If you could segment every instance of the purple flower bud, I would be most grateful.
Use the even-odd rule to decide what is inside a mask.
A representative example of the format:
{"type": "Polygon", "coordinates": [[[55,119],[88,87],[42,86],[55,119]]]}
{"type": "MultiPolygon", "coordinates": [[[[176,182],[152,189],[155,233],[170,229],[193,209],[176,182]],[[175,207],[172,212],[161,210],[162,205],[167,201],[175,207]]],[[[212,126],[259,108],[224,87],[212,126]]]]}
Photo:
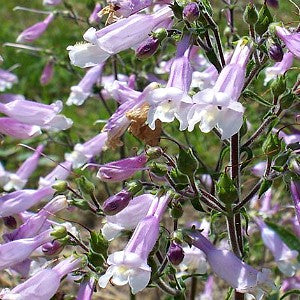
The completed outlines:
{"type": "Polygon", "coordinates": [[[28,28],[23,31],[18,37],[16,41],[19,43],[33,42],[34,41],[42,35],[47,28],[50,23],[54,20],[54,16],[53,14],[49,14],[49,15],[44,21],[40,22],[39,22],[28,28]]]}
{"type": "Polygon", "coordinates": [[[103,212],[107,215],[114,215],[118,213],[124,209],[125,208],[126,208],[132,198],[132,194],[126,190],[124,188],[123,190],[116,194],[112,196],[105,200],[102,206],[103,212]]]}
{"type": "Polygon", "coordinates": [[[52,80],[54,71],[54,63],[53,59],[50,59],[46,64],[43,70],[41,75],[40,80],[41,85],[46,85],[52,80]]]}
{"type": "Polygon", "coordinates": [[[0,97],[0,102],[3,103],[7,103],[11,102],[15,100],[25,100],[25,97],[23,95],[17,94],[5,93],[7,94],[1,94],[0,97]]]}
{"type": "Polygon", "coordinates": [[[278,0],[266,0],[266,4],[271,7],[276,8],[280,7],[279,6],[279,4],[278,0]]]}
{"type": "Polygon", "coordinates": [[[290,188],[292,197],[294,202],[295,207],[296,215],[298,219],[299,224],[300,226],[300,183],[296,181],[292,180],[290,184],[290,188]]]}
{"type": "Polygon", "coordinates": [[[18,80],[17,76],[10,72],[5,70],[0,69],[0,92],[2,92],[7,89],[9,89],[11,88],[13,84],[18,82],[18,80]]]}
{"type": "Polygon", "coordinates": [[[63,245],[57,240],[55,240],[44,244],[42,247],[42,251],[45,255],[50,256],[56,255],[60,253],[63,249],[63,245]]]}
{"type": "Polygon", "coordinates": [[[5,226],[11,229],[15,229],[17,227],[17,223],[16,219],[12,216],[8,216],[3,218],[3,222],[5,226]]]}
{"type": "Polygon", "coordinates": [[[101,10],[101,5],[97,2],[95,5],[94,9],[89,18],[89,22],[92,24],[98,25],[101,20],[101,19],[98,15],[98,14],[101,10]]]}
{"type": "Polygon", "coordinates": [[[170,262],[174,265],[178,265],[183,261],[184,257],[184,252],[181,246],[178,244],[174,242],[173,241],[170,245],[167,255],[170,262]]]}
{"type": "Polygon", "coordinates": [[[269,49],[269,55],[271,59],[277,62],[278,62],[282,61],[284,53],[283,54],[283,50],[282,48],[279,44],[276,44],[272,45],[269,49]]]}
{"type": "Polygon", "coordinates": [[[136,57],[140,59],[145,59],[151,57],[157,50],[159,46],[159,40],[151,36],[150,35],[136,50],[136,57]]]}
{"type": "Polygon", "coordinates": [[[16,138],[21,139],[26,139],[34,137],[41,134],[41,130],[39,126],[35,126],[25,124],[10,118],[2,117],[4,118],[0,118],[0,133],[6,135],[16,138]]]}
{"type": "Polygon", "coordinates": [[[119,182],[127,179],[134,175],[135,173],[143,168],[147,161],[147,158],[145,154],[144,154],[137,156],[123,159],[118,161],[108,163],[101,167],[100,168],[97,174],[97,177],[101,180],[107,182],[119,182]]]}
{"type": "Polygon", "coordinates": [[[200,14],[199,7],[197,3],[193,2],[191,2],[186,5],[183,10],[183,18],[189,22],[191,23],[198,19],[198,18],[200,14]]]}
{"type": "Polygon", "coordinates": [[[92,296],[94,291],[95,284],[95,280],[94,278],[90,278],[87,280],[85,280],[81,282],[77,296],[76,300],[92,300],[92,296]]]}

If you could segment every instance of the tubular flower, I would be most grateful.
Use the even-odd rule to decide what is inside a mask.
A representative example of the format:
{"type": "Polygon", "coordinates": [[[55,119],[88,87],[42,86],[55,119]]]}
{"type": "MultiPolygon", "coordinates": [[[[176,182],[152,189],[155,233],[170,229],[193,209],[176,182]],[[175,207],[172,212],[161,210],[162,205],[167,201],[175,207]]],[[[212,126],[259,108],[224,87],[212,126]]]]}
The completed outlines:
{"type": "Polygon", "coordinates": [[[19,190],[20,190],[24,187],[32,173],[34,172],[37,167],[41,153],[42,153],[44,146],[43,147],[42,145],[37,147],[33,155],[26,160],[20,167],[16,173],[13,173],[9,175],[10,179],[6,184],[4,187],[4,190],[8,191],[12,189],[19,190]]]}
{"type": "Polygon", "coordinates": [[[269,278],[270,270],[266,269],[259,271],[242,261],[234,254],[230,251],[226,250],[220,250],[214,247],[215,246],[198,231],[194,230],[187,230],[186,232],[190,243],[204,252],[207,260],[213,271],[215,273],[237,291],[241,293],[249,293],[255,296],[256,299],[263,299],[264,293],[268,293],[273,289],[275,289],[275,285],[269,278]]]}
{"type": "Polygon", "coordinates": [[[19,213],[24,211],[28,209],[42,200],[49,197],[53,195],[55,191],[50,187],[46,187],[41,189],[36,190],[28,189],[12,192],[0,197],[0,217],[4,217],[19,213]]]}
{"type": "Polygon", "coordinates": [[[92,157],[100,154],[107,140],[107,134],[106,132],[102,132],[83,144],[76,144],[72,153],[66,153],[65,156],[66,161],[70,162],[72,163],[72,167],[76,169],[80,167],[91,159],[92,157]]]}
{"type": "Polygon", "coordinates": [[[121,286],[129,283],[132,293],[135,294],[145,288],[149,283],[151,275],[151,268],[147,263],[148,256],[154,246],[159,235],[159,223],[170,199],[170,196],[163,196],[159,202],[153,202],[146,217],[139,222],[131,238],[123,251],[119,251],[109,255],[107,262],[110,266],[107,270],[105,274],[100,277],[99,282],[100,287],[105,288],[111,277],[111,282],[121,286]]]}
{"type": "Polygon", "coordinates": [[[192,131],[196,123],[200,122],[199,126],[201,131],[206,133],[211,131],[214,127],[218,127],[221,133],[221,138],[226,139],[238,132],[242,125],[244,109],[241,103],[237,102],[243,88],[245,79],[246,66],[251,52],[251,47],[248,41],[241,40],[238,44],[232,56],[229,64],[224,67],[219,76],[213,88],[203,90],[194,95],[193,100],[194,104],[188,113],[187,118],[189,120],[188,125],[188,130],[192,131]]]}
{"type": "Polygon", "coordinates": [[[101,181],[110,182],[118,182],[123,181],[131,177],[138,171],[143,169],[147,161],[147,158],[145,154],[143,154],[133,157],[126,158],[118,161],[108,163],[100,167],[98,171],[97,176],[101,181]]]}
{"type": "Polygon", "coordinates": [[[21,284],[20,284],[11,290],[5,289],[0,292],[1,298],[5,300],[12,299],[35,300],[48,300],[54,296],[58,289],[61,281],[63,277],[79,267],[80,267],[81,263],[81,259],[76,259],[72,256],[57,264],[54,268],[50,269],[44,269],[36,273],[30,278],[21,284]]]}
{"type": "Polygon", "coordinates": [[[23,31],[17,38],[17,42],[20,43],[32,42],[39,38],[46,30],[49,25],[54,19],[54,14],[49,14],[49,15],[44,21],[40,22],[39,22],[28,28],[23,31]]]}
{"type": "Polygon", "coordinates": [[[166,26],[166,21],[171,21],[172,11],[169,7],[165,7],[152,14],[135,14],[126,19],[122,19],[98,31],[94,28],[90,28],[83,36],[88,43],[67,47],[72,64],[83,68],[92,66],[104,62],[109,56],[132,47],[135,47],[148,38],[149,33],[153,30],[161,26],[166,26]]]}
{"type": "Polygon", "coordinates": [[[44,128],[48,130],[63,130],[67,129],[72,126],[72,121],[65,117],[57,114],[62,110],[62,102],[58,100],[50,105],[35,102],[26,100],[15,100],[5,104],[0,103],[0,111],[10,117],[18,121],[31,125],[36,125],[44,128]]]}
{"type": "Polygon", "coordinates": [[[260,219],[256,217],[255,221],[259,227],[261,232],[262,239],[266,247],[271,251],[280,270],[283,273],[287,276],[293,276],[296,271],[296,267],[292,261],[295,260],[298,255],[298,251],[292,250],[284,243],[275,231],[270,228],[260,219]]]}
{"type": "Polygon", "coordinates": [[[286,29],[282,27],[278,26],[275,27],[275,32],[277,36],[281,39],[291,53],[299,59],[300,59],[300,33],[298,32],[292,33],[290,32],[286,29]]]}
{"type": "Polygon", "coordinates": [[[130,230],[134,229],[137,225],[146,215],[152,203],[157,200],[154,195],[148,194],[144,194],[133,198],[125,208],[118,213],[110,216],[106,216],[106,222],[102,229],[102,233],[108,240],[112,240],[123,230],[130,230]]]}
{"type": "Polygon", "coordinates": [[[18,80],[17,76],[10,72],[2,69],[0,69],[0,92],[2,92],[6,90],[6,89],[10,89],[12,86],[14,84],[18,82],[18,80]]]}
{"type": "Polygon", "coordinates": [[[29,238],[16,240],[0,245],[0,269],[2,270],[9,267],[21,262],[28,258],[32,252],[43,244],[52,240],[54,238],[50,234],[52,231],[52,229],[43,232],[33,238],[29,238]]]}
{"type": "Polygon", "coordinates": [[[88,97],[92,94],[94,85],[100,78],[102,72],[103,66],[103,64],[100,64],[96,66],[87,71],[87,72],[83,78],[79,83],[78,85],[74,86],[71,87],[71,93],[66,103],[68,105],[82,105],[88,97]]]}
{"type": "Polygon", "coordinates": [[[52,80],[54,72],[54,63],[53,59],[50,59],[46,64],[43,70],[41,75],[40,80],[41,85],[47,85],[52,80]]]}
{"type": "Polygon", "coordinates": [[[98,14],[101,10],[101,4],[99,4],[98,1],[95,5],[95,6],[90,16],[89,17],[89,23],[92,24],[98,25],[101,20],[101,19],[98,15],[98,14]]]}
{"type": "Polygon", "coordinates": [[[95,286],[95,282],[94,278],[90,278],[90,279],[82,281],[80,285],[79,291],[78,291],[76,300],[91,300],[94,290],[95,286]]]}

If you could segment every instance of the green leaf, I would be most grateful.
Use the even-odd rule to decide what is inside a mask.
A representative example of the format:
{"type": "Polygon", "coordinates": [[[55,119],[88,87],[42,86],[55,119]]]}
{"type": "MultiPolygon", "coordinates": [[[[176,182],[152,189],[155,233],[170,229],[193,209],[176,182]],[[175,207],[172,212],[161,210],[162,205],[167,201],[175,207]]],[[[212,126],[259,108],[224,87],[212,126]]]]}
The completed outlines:
{"type": "MultiPolygon", "coordinates": [[[[300,254],[300,240],[291,232],[287,229],[274,223],[269,221],[265,221],[266,224],[279,235],[282,240],[290,249],[298,251],[300,254]]],[[[298,258],[299,260],[299,255],[298,258]]]]}
{"type": "Polygon", "coordinates": [[[101,232],[92,231],[90,234],[90,245],[92,250],[96,253],[102,254],[105,257],[107,257],[107,250],[109,245],[107,240],[104,237],[101,232]]]}
{"type": "Polygon", "coordinates": [[[294,289],[295,290],[291,290],[287,292],[282,296],[281,295],[280,300],[284,299],[285,298],[290,295],[295,294],[300,295],[300,290],[294,289]]]}
{"type": "Polygon", "coordinates": [[[263,105],[268,107],[272,107],[274,105],[265,100],[257,94],[254,92],[250,90],[247,90],[243,92],[242,96],[245,98],[249,98],[263,105]]]}

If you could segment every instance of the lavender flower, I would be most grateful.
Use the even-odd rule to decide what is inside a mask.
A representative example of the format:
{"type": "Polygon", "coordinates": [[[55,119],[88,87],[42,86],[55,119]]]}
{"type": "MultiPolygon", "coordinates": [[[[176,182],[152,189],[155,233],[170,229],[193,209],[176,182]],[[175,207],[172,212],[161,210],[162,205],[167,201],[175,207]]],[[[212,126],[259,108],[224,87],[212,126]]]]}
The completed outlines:
{"type": "Polygon", "coordinates": [[[108,163],[100,167],[98,171],[97,176],[101,181],[110,182],[118,182],[123,181],[133,176],[137,171],[142,170],[145,165],[147,161],[147,158],[145,154],[141,154],[141,155],[133,157],[126,158],[118,161],[108,163]]]}
{"type": "Polygon", "coordinates": [[[46,64],[43,70],[41,75],[40,80],[41,85],[47,85],[52,80],[54,71],[54,63],[53,59],[50,59],[46,64]]]}
{"type": "Polygon", "coordinates": [[[197,3],[193,2],[190,2],[184,7],[183,12],[183,18],[189,22],[191,23],[198,19],[200,15],[199,7],[197,3]]]}
{"type": "Polygon", "coordinates": [[[10,89],[12,86],[14,84],[18,82],[18,80],[17,76],[10,72],[2,69],[0,69],[0,92],[2,92],[6,90],[6,89],[10,89]]]}
{"type": "Polygon", "coordinates": [[[126,19],[122,19],[98,31],[94,28],[90,28],[84,35],[84,39],[89,43],[67,47],[72,64],[83,68],[96,65],[105,61],[110,55],[115,54],[126,49],[137,46],[147,38],[149,33],[160,26],[164,27],[167,21],[171,22],[172,12],[171,8],[165,7],[152,14],[135,14],[126,19]],[[127,35],[129,31],[131,34],[127,35]]]}
{"type": "Polygon", "coordinates": [[[72,256],[57,264],[54,268],[50,269],[43,269],[35,274],[30,278],[24,282],[20,284],[11,290],[6,289],[2,290],[1,294],[1,298],[6,300],[11,299],[36,300],[47,300],[53,297],[59,288],[60,282],[64,276],[71,272],[77,268],[81,266],[81,259],[76,259],[72,256]]]}
{"type": "Polygon", "coordinates": [[[123,251],[119,251],[109,255],[107,262],[110,266],[107,270],[105,274],[100,277],[99,282],[100,287],[105,288],[110,279],[112,283],[122,286],[129,282],[133,295],[145,288],[149,284],[151,273],[151,268],[147,263],[148,256],[155,244],[159,234],[159,223],[170,199],[170,196],[165,196],[160,199],[159,203],[153,203],[154,205],[150,208],[146,217],[140,221],[127,245],[123,251]]]}
{"type": "Polygon", "coordinates": [[[108,137],[106,132],[102,132],[83,144],[76,144],[72,153],[66,153],[65,156],[66,161],[71,162],[73,167],[75,169],[80,167],[87,162],[94,156],[100,154],[106,142],[108,137]]]}
{"type": "Polygon", "coordinates": [[[238,132],[242,125],[244,109],[242,105],[238,102],[237,102],[244,85],[246,68],[247,63],[251,50],[251,46],[247,40],[241,40],[238,44],[231,59],[230,64],[225,66],[221,72],[213,88],[204,90],[194,95],[193,100],[194,104],[191,108],[187,115],[188,123],[188,130],[192,131],[196,123],[200,122],[199,126],[201,131],[207,133],[217,126],[221,132],[221,138],[226,139],[238,132]]]}
{"type": "Polygon", "coordinates": [[[76,300],[90,300],[92,299],[93,291],[94,293],[95,282],[94,278],[90,278],[90,279],[85,280],[81,282],[79,290],[77,294],[77,296],[76,300]]]}
{"type": "Polygon", "coordinates": [[[8,191],[12,189],[19,190],[20,190],[24,187],[32,173],[34,172],[37,167],[41,153],[42,153],[44,146],[40,145],[36,149],[33,155],[26,160],[20,167],[16,173],[12,173],[9,175],[10,179],[9,180],[4,187],[4,190],[8,191]]]}
{"type": "Polygon", "coordinates": [[[102,234],[107,238],[105,239],[111,240],[115,238],[122,230],[130,230],[134,229],[137,225],[146,215],[153,201],[157,201],[157,198],[150,194],[144,194],[133,198],[125,208],[118,213],[114,215],[106,217],[106,222],[102,229],[102,234]]]}
{"type": "Polygon", "coordinates": [[[49,14],[49,15],[44,21],[36,23],[36,24],[26,29],[18,36],[16,41],[19,43],[33,42],[34,41],[40,37],[45,31],[49,25],[54,19],[54,14],[49,14]]]}
{"type": "Polygon", "coordinates": [[[274,79],[279,75],[283,75],[286,71],[290,69],[293,64],[293,54],[289,52],[288,52],[284,54],[283,59],[279,62],[275,63],[273,67],[270,67],[266,68],[265,73],[266,76],[264,81],[264,85],[267,85],[269,81],[270,81],[274,79]]]}
{"type": "Polygon", "coordinates": [[[71,87],[71,93],[66,103],[67,105],[71,105],[73,104],[78,105],[78,106],[83,104],[86,99],[92,94],[94,85],[100,78],[102,72],[103,66],[103,64],[100,64],[96,66],[87,71],[87,72],[83,78],[79,83],[78,85],[74,86],[71,87]]]}
{"type": "Polygon", "coordinates": [[[49,130],[64,130],[69,128],[72,124],[71,120],[63,116],[59,117],[58,113],[62,110],[62,102],[58,100],[50,105],[24,100],[15,100],[5,104],[0,103],[0,111],[10,117],[18,121],[31,125],[37,125],[45,128],[49,130]]]}
{"type": "Polygon", "coordinates": [[[48,175],[44,177],[40,177],[39,182],[39,188],[45,187],[48,186],[52,186],[55,182],[57,180],[64,180],[70,175],[71,171],[72,163],[68,161],[65,161],[65,162],[58,164],[48,175]]]}
{"type": "Polygon", "coordinates": [[[283,292],[287,292],[287,291],[295,289],[298,290],[300,289],[300,276],[295,276],[288,278],[284,279],[282,284],[281,288],[283,292]]]}
{"type": "Polygon", "coordinates": [[[26,139],[34,137],[41,134],[41,130],[39,126],[25,124],[15,120],[11,118],[1,117],[0,120],[0,133],[16,138],[21,139],[26,139]]]}
{"type": "Polygon", "coordinates": [[[31,189],[17,191],[10,193],[0,197],[0,217],[4,217],[19,213],[24,211],[46,198],[50,197],[54,194],[54,190],[50,187],[46,187],[41,189],[35,190],[29,190],[31,189]]]}
{"type": "Polygon", "coordinates": [[[207,280],[205,284],[204,292],[200,295],[199,300],[208,300],[212,299],[213,295],[213,291],[214,277],[211,275],[210,275],[207,280]]]}
{"type": "Polygon", "coordinates": [[[98,25],[100,23],[101,19],[98,15],[98,14],[101,10],[101,4],[98,3],[98,1],[95,5],[95,6],[92,13],[91,14],[89,18],[89,23],[94,25],[98,25]]]}
{"type": "Polygon", "coordinates": [[[53,230],[51,229],[41,233],[33,238],[22,239],[16,240],[0,245],[0,270],[7,268],[25,260],[34,250],[43,244],[53,239],[50,234],[53,230]]]}
{"type": "Polygon", "coordinates": [[[291,180],[290,187],[292,198],[294,202],[296,215],[300,226],[300,183],[297,181],[291,180]]]}
{"type": "Polygon", "coordinates": [[[11,102],[15,100],[25,100],[25,97],[23,95],[17,94],[5,93],[7,94],[1,94],[0,97],[0,102],[2,103],[6,103],[11,102]]]}
{"type": "Polygon", "coordinates": [[[276,287],[273,282],[269,279],[270,270],[262,269],[262,271],[258,271],[241,260],[231,252],[227,250],[220,250],[214,247],[215,246],[198,231],[193,230],[187,232],[189,238],[189,242],[204,252],[213,272],[228,283],[232,287],[241,293],[249,293],[255,295],[256,299],[262,299],[264,293],[268,293],[276,287]]]}
{"type": "Polygon", "coordinates": [[[291,53],[299,59],[300,59],[300,33],[297,32],[293,33],[290,32],[286,29],[282,27],[278,26],[275,27],[275,32],[277,36],[281,39],[291,53]]]}
{"type": "Polygon", "coordinates": [[[292,250],[282,241],[275,231],[270,228],[260,219],[256,217],[255,221],[258,225],[260,229],[262,238],[265,245],[272,253],[274,257],[278,267],[282,273],[283,273],[287,276],[293,276],[296,271],[296,267],[292,261],[295,260],[298,255],[298,251],[292,250]]]}

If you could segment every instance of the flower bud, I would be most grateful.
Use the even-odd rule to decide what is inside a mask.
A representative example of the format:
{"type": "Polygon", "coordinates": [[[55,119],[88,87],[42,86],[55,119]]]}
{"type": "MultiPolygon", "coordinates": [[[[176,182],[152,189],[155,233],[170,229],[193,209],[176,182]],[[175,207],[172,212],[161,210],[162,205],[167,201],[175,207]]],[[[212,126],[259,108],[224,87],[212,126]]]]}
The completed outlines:
{"type": "Polygon", "coordinates": [[[167,255],[170,262],[174,265],[178,265],[183,261],[184,257],[184,252],[181,246],[178,244],[174,242],[171,242],[167,255]]]}
{"type": "Polygon", "coordinates": [[[110,197],[106,200],[104,202],[102,206],[103,212],[107,215],[114,215],[118,213],[124,209],[129,203],[132,198],[132,194],[128,191],[124,189],[118,193],[117,194],[110,197]]]}
{"type": "Polygon", "coordinates": [[[59,193],[65,192],[67,190],[68,184],[67,182],[62,180],[59,180],[55,182],[56,183],[52,185],[52,188],[58,192],[59,193]]]}
{"type": "Polygon", "coordinates": [[[279,135],[274,134],[270,133],[267,138],[263,144],[262,149],[264,153],[265,154],[270,157],[274,157],[275,156],[280,152],[281,148],[281,141],[278,136],[279,135]]]}
{"type": "Polygon", "coordinates": [[[3,218],[4,225],[10,229],[16,229],[17,225],[17,223],[16,219],[12,216],[8,216],[3,218]]]}
{"type": "Polygon", "coordinates": [[[238,193],[236,188],[231,178],[225,173],[224,173],[222,174],[221,174],[216,186],[217,188],[217,193],[220,200],[226,204],[230,204],[234,202],[237,198],[238,197],[238,193]]]}
{"type": "Polygon", "coordinates": [[[131,181],[133,182],[130,182],[126,184],[126,188],[132,195],[133,196],[135,195],[142,190],[143,186],[141,183],[135,181],[131,181]]]}
{"type": "Polygon", "coordinates": [[[284,76],[278,76],[276,80],[273,81],[270,87],[274,98],[277,98],[286,91],[286,80],[284,76]]]}
{"type": "Polygon", "coordinates": [[[191,23],[198,19],[200,14],[199,7],[197,3],[193,2],[191,2],[186,5],[183,10],[183,18],[187,21],[191,23]]]}
{"type": "Polygon", "coordinates": [[[162,177],[166,175],[168,170],[167,166],[163,164],[154,162],[153,162],[149,165],[150,171],[150,172],[156,175],[157,176],[162,177]]]}
{"type": "Polygon", "coordinates": [[[184,174],[189,176],[193,176],[194,172],[197,170],[198,166],[198,162],[191,149],[188,149],[188,151],[183,150],[185,149],[180,148],[179,152],[178,163],[178,168],[180,172],[184,174]]]}
{"type": "Polygon", "coordinates": [[[273,44],[269,49],[269,55],[271,59],[277,62],[281,62],[283,58],[284,52],[283,54],[283,50],[281,46],[282,45],[277,44],[273,44]]]}
{"type": "Polygon", "coordinates": [[[66,237],[67,235],[67,228],[65,226],[61,226],[59,225],[54,227],[52,233],[51,231],[51,236],[52,236],[57,239],[61,239],[66,237]]]}
{"type": "Polygon", "coordinates": [[[95,187],[93,183],[86,178],[85,176],[81,176],[81,177],[76,179],[75,182],[76,180],[77,185],[82,192],[82,193],[90,195],[91,193],[92,195],[95,190],[95,187]]]}
{"type": "Polygon", "coordinates": [[[179,219],[183,214],[183,209],[180,203],[176,203],[172,208],[171,210],[171,214],[172,218],[177,219],[179,219]]]}
{"type": "Polygon", "coordinates": [[[162,151],[162,149],[158,147],[152,147],[148,149],[147,148],[146,155],[148,158],[148,160],[156,159],[160,157],[161,157],[162,151]]]}
{"type": "Polygon", "coordinates": [[[54,60],[52,59],[50,59],[46,64],[43,70],[41,75],[40,80],[41,85],[46,85],[52,80],[54,71],[54,60]]]}
{"type": "Polygon", "coordinates": [[[258,14],[256,9],[253,3],[249,3],[246,7],[246,8],[243,15],[244,20],[247,24],[252,25],[256,24],[256,23],[258,19],[258,14]]]}
{"type": "Polygon", "coordinates": [[[84,210],[88,210],[90,207],[88,201],[86,199],[82,199],[77,198],[70,200],[70,204],[79,208],[80,209],[84,210]]]}
{"type": "Polygon", "coordinates": [[[276,8],[280,7],[279,6],[279,4],[278,0],[266,0],[266,4],[271,7],[276,8]]]}
{"type": "Polygon", "coordinates": [[[42,246],[42,250],[45,255],[50,256],[56,255],[60,253],[63,249],[63,246],[59,241],[55,240],[54,241],[46,243],[42,246]]]}
{"type": "Polygon", "coordinates": [[[263,35],[268,29],[269,24],[273,22],[273,18],[267,6],[265,5],[263,5],[258,14],[258,19],[255,27],[256,31],[259,35],[263,35]]]}
{"type": "Polygon", "coordinates": [[[158,39],[153,37],[154,36],[150,36],[137,48],[136,53],[136,57],[139,59],[146,59],[152,56],[157,50],[159,46],[159,41],[158,39]]]}

